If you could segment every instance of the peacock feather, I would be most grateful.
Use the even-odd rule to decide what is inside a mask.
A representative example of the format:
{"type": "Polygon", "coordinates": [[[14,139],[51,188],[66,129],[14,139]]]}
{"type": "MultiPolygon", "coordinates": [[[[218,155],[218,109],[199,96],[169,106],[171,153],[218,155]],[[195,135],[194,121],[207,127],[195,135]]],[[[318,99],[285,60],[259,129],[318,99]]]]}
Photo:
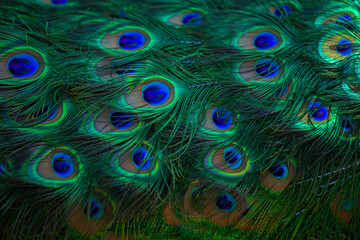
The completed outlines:
{"type": "Polygon", "coordinates": [[[106,0],[1,0],[0,8],[0,239],[57,239],[61,240],[90,239],[114,240],[129,239],[359,239],[360,221],[360,161],[357,152],[360,142],[360,62],[357,49],[360,42],[360,1],[328,0],[152,0],[124,1],[106,0]]]}

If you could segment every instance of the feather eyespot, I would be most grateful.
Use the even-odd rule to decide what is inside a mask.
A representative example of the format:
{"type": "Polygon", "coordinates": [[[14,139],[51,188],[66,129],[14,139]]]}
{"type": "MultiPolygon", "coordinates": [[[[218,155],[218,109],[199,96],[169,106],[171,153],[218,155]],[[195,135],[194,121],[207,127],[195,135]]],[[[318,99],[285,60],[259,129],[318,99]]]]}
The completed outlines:
{"type": "Polygon", "coordinates": [[[74,172],[74,165],[72,157],[67,153],[63,152],[56,152],[52,157],[52,168],[54,172],[58,177],[65,178],[71,176],[74,172]]]}
{"type": "Polygon", "coordinates": [[[31,162],[28,168],[28,171],[30,178],[42,184],[47,185],[56,185],[70,183],[76,181],[79,176],[80,167],[79,163],[79,159],[75,152],[71,149],[66,147],[60,147],[48,150],[40,155],[35,160],[31,162]]]}
{"type": "Polygon", "coordinates": [[[274,192],[278,192],[282,191],[290,184],[293,179],[295,175],[295,169],[294,165],[290,162],[277,162],[268,169],[265,173],[261,175],[260,182],[264,187],[274,192]]]}
{"type": "Polygon", "coordinates": [[[4,165],[2,164],[0,164],[0,175],[2,175],[5,171],[6,173],[6,169],[4,165]]]}
{"type": "Polygon", "coordinates": [[[342,206],[345,210],[351,210],[354,206],[354,201],[350,199],[347,199],[343,201],[342,206]]]}
{"type": "Polygon", "coordinates": [[[53,125],[56,124],[64,118],[68,107],[69,107],[69,103],[67,102],[62,102],[56,106],[52,105],[48,105],[44,107],[41,111],[37,113],[39,119],[45,119],[41,122],[41,126],[53,125]]]}
{"type": "Polygon", "coordinates": [[[76,230],[82,233],[89,235],[95,234],[102,230],[110,220],[113,214],[113,208],[110,202],[101,195],[97,193],[80,202],[77,200],[73,200],[73,203],[68,207],[67,214],[68,220],[71,227],[76,230]]]}
{"type": "Polygon", "coordinates": [[[345,14],[340,16],[336,19],[335,23],[338,24],[342,24],[348,22],[353,22],[353,18],[350,16],[345,14]]]}
{"type": "Polygon", "coordinates": [[[274,47],[277,45],[278,41],[276,37],[273,33],[269,32],[264,32],[259,34],[254,38],[254,42],[253,44],[257,49],[261,49],[261,50],[265,49],[269,49],[274,47]]]}
{"type": "Polygon", "coordinates": [[[321,102],[313,101],[309,103],[308,110],[309,113],[311,118],[317,122],[320,122],[325,120],[328,116],[329,115],[327,107],[322,104],[321,102]]]}
{"type": "Polygon", "coordinates": [[[98,77],[105,79],[112,79],[121,77],[123,78],[127,78],[132,76],[136,73],[143,71],[146,65],[146,62],[138,62],[122,63],[123,59],[119,58],[108,57],[100,60],[96,63],[94,67],[95,73],[98,77]]]}
{"type": "Polygon", "coordinates": [[[348,195],[339,195],[335,197],[330,206],[331,209],[336,218],[342,222],[347,223],[349,224],[358,213],[360,208],[360,195],[352,195],[354,196],[348,195]]]}
{"type": "Polygon", "coordinates": [[[111,125],[117,129],[121,130],[130,128],[133,124],[132,120],[132,116],[128,114],[119,112],[114,112],[110,113],[110,121],[111,125]]]}
{"type": "Polygon", "coordinates": [[[129,63],[130,64],[125,64],[120,67],[119,67],[114,71],[119,77],[138,72],[138,67],[139,69],[138,65],[129,63]]]}
{"type": "Polygon", "coordinates": [[[346,115],[341,119],[340,126],[339,136],[343,138],[355,138],[358,136],[359,128],[359,123],[356,119],[355,121],[352,116],[346,115]]]}
{"type": "Polygon", "coordinates": [[[149,45],[151,41],[150,34],[146,31],[142,29],[138,28],[128,28],[121,30],[114,33],[109,33],[104,36],[101,40],[101,44],[104,48],[109,49],[114,49],[126,52],[130,52],[143,50],[149,45]]]}
{"type": "Polygon", "coordinates": [[[83,214],[91,219],[101,219],[104,215],[105,211],[104,207],[99,198],[92,196],[90,200],[86,202],[84,207],[83,214]]]}
{"type": "Polygon", "coordinates": [[[192,12],[193,13],[189,13],[183,16],[182,21],[182,25],[188,25],[186,26],[193,25],[198,25],[202,23],[203,22],[202,15],[200,13],[192,12]]]}
{"type": "Polygon", "coordinates": [[[125,105],[135,108],[141,109],[144,108],[159,108],[164,107],[170,105],[174,101],[176,88],[171,82],[164,78],[160,77],[152,77],[147,79],[133,88],[130,92],[120,97],[120,102],[122,106],[125,105]]]}
{"type": "Polygon", "coordinates": [[[212,173],[219,176],[227,178],[237,178],[241,177],[249,170],[250,166],[250,162],[246,154],[245,149],[237,145],[229,145],[229,146],[216,149],[208,153],[205,158],[204,164],[207,169],[212,173]]]}
{"type": "Polygon", "coordinates": [[[157,173],[159,169],[159,164],[156,156],[151,156],[151,150],[150,145],[144,143],[140,146],[136,147],[132,147],[126,150],[121,150],[114,154],[112,158],[112,164],[113,168],[116,173],[126,177],[134,177],[141,178],[148,177],[157,173]]]}
{"type": "Polygon", "coordinates": [[[236,207],[236,202],[234,198],[230,193],[226,192],[224,193],[218,193],[216,198],[215,201],[215,205],[220,211],[229,212],[233,211],[236,207]]]}
{"type": "Polygon", "coordinates": [[[16,112],[10,112],[6,111],[3,113],[3,117],[4,121],[8,124],[29,124],[29,127],[44,128],[52,126],[57,124],[63,119],[69,104],[66,102],[62,102],[56,106],[56,105],[52,104],[46,105],[40,109],[35,112],[30,112],[26,109],[22,110],[20,113],[16,112]]]}
{"type": "Polygon", "coordinates": [[[279,17],[284,16],[291,14],[292,14],[291,7],[286,5],[283,5],[281,6],[277,8],[276,8],[274,12],[275,16],[279,17]]]}
{"type": "Polygon", "coordinates": [[[187,217],[196,218],[200,218],[201,216],[198,212],[196,208],[196,205],[194,201],[194,195],[197,194],[198,189],[199,185],[199,181],[197,180],[193,182],[188,186],[186,191],[184,195],[183,202],[183,209],[187,217]]]}
{"type": "Polygon", "coordinates": [[[173,16],[167,19],[167,22],[178,26],[194,26],[202,24],[204,21],[204,13],[200,11],[195,10],[191,10],[173,16]]]}
{"type": "Polygon", "coordinates": [[[349,116],[347,116],[343,118],[341,122],[341,128],[342,128],[344,132],[350,132],[354,125],[354,120],[353,122],[349,116]]]}
{"type": "Polygon", "coordinates": [[[58,5],[63,5],[67,3],[69,1],[65,0],[40,0],[41,2],[49,4],[58,5]]]}
{"type": "Polygon", "coordinates": [[[237,46],[242,49],[255,50],[273,50],[277,49],[283,44],[283,40],[279,32],[274,29],[270,28],[258,28],[260,29],[250,31],[242,34],[241,35],[240,37],[235,38],[236,42],[235,40],[237,46]]]}
{"type": "Polygon", "coordinates": [[[228,111],[224,109],[218,108],[214,108],[212,112],[212,121],[215,126],[219,129],[225,129],[229,128],[232,124],[233,122],[231,114],[231,111],[228,111]]]}
{"type": "Polygon", "coordinates": [[[276,92],[275,95],[276,98],[279,99],[285,99],[289,96],[292,91],[292,81],[290,81],[290,83],[276,92]]]}
{"type": "Polygon", "coordinates": [[[330,122],[332,118],[331,112],[331,108],[325,105],[319,100],[311,100],[303,105],[299,112],[297,116],[300,116],[300,121],[304,123],[313,124],[322,124],[330,122]]]}
{"type": "Polygon", "coordinates": [[[353,46],[351,42],[349,40],[345,39],[341,39],[337,44],[336,47],[336,51],[340,54],[344,56],[345,56],[349,55],[352,51],[353,50],[353,46]]]}
{"type": "Polygon", "coordinates": [[[120,111],[115,108],[106,108],[100,112],[96,115],[90,118],[86,126],[86,131],[93,133],[98,133],[104,135],[115,135],[123,133],[126,134],[133,133],[140,127],[141,123],[136,117],[136,115],[132,113],[120,111]]]}
{"type": "Polygon", "coordinates": [[[205,129],[216,132],[225,132],[230,130],[234,128],[236,124],[235,119],[236,121],[236,118],[231,111],[224,108],[220,108],[213,106],[211,106],[206,112],[205,120],[203,121],[202,126],[205,129]]]}
{"type": "Polygon", "coordinates": [[[355,38],[349,35],[345,34],[335,34],[324,38],[320,40],[318,47],[318,51],[320,55],[325,61],[330,62],[337,62],[345,59],[346,58],[353,52],[354,46],[357,42],[355,38]]]}
{"type": "Polygon", "coordinates": [[[281,179],[280,180],[287,178],[289,174],[289,170],[287,166],[283,163],[279,163],[273,166],[268,170],[271,175],[277,179],[281,179]]]}
{"type": "Polygon", "coordinates": [[[140,147],[133,152],[132,156],[132,160],[136,168],[140,170],[141,171],[145,171],[149,169],[151,165],[151,158],[147,149],[143,147],[140,147]]]}
{"type": "Polygon", "coordinates": [[[278,64],[270,59],[266,58],[265,59],[261,59],[256,62],[255,68],[255,72],[262,78],[272,78],[276,76],[278,74],[279,70],[279,64],[278,64]]]}
{"type": "Polygon", "coordinates": [[[242,154],[239,150],[234,147],[226,147],[224,150],[224,159],[226,163],[230,169],[236,169],[240,167],[242,163],[242,158],[243,158],[242,154]]]}
{"type": "Polygon", "coordinates": [[[45,61],[41,54],[34,50],[30,49],[16,49],[18,50],[13,50],[7,53],[0,57],[1,61],[0,62],[0,79],[32,79],[40,76],[44,71],[45,65],[45,61]]]}
{"type": "Polygon", "coordinates": [[[316,18],[315,23],[317,25],[326,25],[333,24],[346,25],[353,22],[357,19],[357,16],[351,11],[341,11],[341,12],[333,14],[329,16],[325,16],[323,15],[316,18]]]}
{"type": "Polygon", "coordinates": [[[222,226],[225,226],[233,224],[240,220],[242,218],[242,214],[246,211],[247,207],[247,202],[244,198],[234,191],[225,191],[218,189],[215,187],[204,193],[201,202],[201,206],[204,217],[208,219],[211,223],[222,226]]]}
{"type": "Polygon", "coordinates": [[[247,204],[245,198],[244,198],[234,191],[228,191],[220,190],[220,188],[214,187],[206,191],[202,190],[199,190],[200,186],[200,181],[196,181],[191,184],[188,187],[184,197],[184,205],[183,205],[186,216],[195,218],[199,218],[203,217],[207,218],[210,222],[217,225],[224,226],[230,225],[236,222],[240,219],[247,208],[247,204]]]}
{"type": "Polygon", "coordinates": [[[8,62],[8,69],[10,74],[14,77],[18,78],[22,78],[31,76],[37,71],[39,67],[39,63],[35,57],[30,54],[26,53],[20,53],[11,57],[8,62]]]}
{"type": "Polygon", "coordinates": [[[161,82],[154,81],[147,84],[143,85],[142,90],[142,96],[145,102],[150,105],[160,105],[164,103],[168,100],[170,94],[170,90],[168,86],[165,84],[161,82]]]}
{"type": "Polygon", "coordinates": [[[121,49],[128,50],[136,50],[143,47],[145,44],[147,40],[144,34],[137,31],[127,31],[123,33],[119,36],[119,38],[118,43],[121,49]]]}
{"type": "Polygon", "coordinates": [[[241,62],[235,66],[235,76],[240,80],[245,81],[243,82],[258,81],[271,82],[279,80],[282,77],[283,73],[281,66],[281,62],[277,60],[273,60],[272,58],[267,57],[262,59],[254,60],[248,60],[241,62]]]}
{"type": "Polygon", "coordinates": [[[293,13],[293,7],[290,5],[282,4],[284,5],[275,6],[271,6],[269,9],[271,13],[277,17],[285,17],[293,13]]]}
{"type": "Polygon", "coordinates": [[[52,4],[56,5],[60,5],[68,3],[67,2],[67,0],[51,0],[52,4]]]}

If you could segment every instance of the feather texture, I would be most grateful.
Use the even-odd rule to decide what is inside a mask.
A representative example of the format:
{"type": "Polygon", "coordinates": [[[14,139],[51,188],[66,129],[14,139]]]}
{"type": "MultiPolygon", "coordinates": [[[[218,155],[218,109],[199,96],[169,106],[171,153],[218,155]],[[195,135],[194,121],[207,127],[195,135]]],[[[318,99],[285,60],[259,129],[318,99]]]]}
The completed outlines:
{"type": "Polygon", "coordinates": [[[359,45],[360,41],[360,1],[324,0],[259,0],[255,1],[235,0],[136,1],[94,0],[2,0],[0,7],[0,217],[0,239],[254,239],[357,239],[360,225],[359,131],[360,97],[359,45]]]}

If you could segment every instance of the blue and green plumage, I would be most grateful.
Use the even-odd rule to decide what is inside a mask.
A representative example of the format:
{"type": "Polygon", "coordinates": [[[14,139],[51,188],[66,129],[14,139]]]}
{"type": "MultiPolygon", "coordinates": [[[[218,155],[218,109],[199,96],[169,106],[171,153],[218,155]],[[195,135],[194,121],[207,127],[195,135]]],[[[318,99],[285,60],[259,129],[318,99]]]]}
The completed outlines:
{"type": "Polygon", "coordinates": [[[339,0],[271,1],[220,0],[202,1],[141,1],[55,0],[17,1],[4,0],[0,7],[0,161],[1,239],[297,239],[325,239],[356,238],[359,227],[359,162],[357,154],[359,140],[359,84],[358,57],[360,4],[356,1],[348,2],[339,0]]]}

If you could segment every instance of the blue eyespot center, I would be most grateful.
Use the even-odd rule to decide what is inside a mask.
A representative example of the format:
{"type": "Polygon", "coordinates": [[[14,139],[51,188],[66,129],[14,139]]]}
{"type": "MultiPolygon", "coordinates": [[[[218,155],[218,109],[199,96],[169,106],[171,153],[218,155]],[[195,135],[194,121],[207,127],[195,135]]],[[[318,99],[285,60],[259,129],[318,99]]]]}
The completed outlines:
{"type": "Polygon", "coordinates": [[[350,116],[347,116],[343,117],[341,124],[341,128],[346,132],[352,132],[353,129],[355,125],[355,123],[350,116]]]}
{"type": "Polygon", "coordinates": [[[264,50],[273,48],[278,42],[278,40],[274,34],[270,32],[262,32],[256,36],[253,43],[255,47],[261,50],[264,50]]]}
{"type": "Polygon", "coordinates": [[[233,196],[229,193],[219,193],[215,200],[215,204],[218,209],[222,211],[229,212],[235,209],[236,205],[236,202],[233,196]]]}
{"type": "Polygon", "coordinates": [[[341,15],[343,16],[338,17],[336,21],[335,22],[335,23],[340,24],[346,23],[349,22],[353,22],[353,19],[348,15],[341,15]]]}
{"type": "Polygon", "coordinates": [[[242,155],[240,151],[234,147],[226,147],[224,150],[224,159],[228,166],[232,169],[236,169],[240,167],[242,163],[242,155]]]}
{"type": "Polygon", "coordinates": [[[283,5],[279,7],[274,11],[275,16],[279,17],[284,16],[291,14],[292,14],[291,9],[290,7],[286,5],[283,5]]]}
{"type": "Polygon", "coordinates": [[[138,66],[136,64],[132,63],[122,64],[121,66],[117,66],[117,60],[119,59],[114,59],[112,62],[112,68],[115,69],[115,73],[119,76],[121,76],[127,74],[136,73],[137,71],[138,66]]]}
{"type": "Polygon", "coordinates": [[[55,107],[52,111],[50,111],[46,119],[44,120],[47,121],[54,119],[58,111],[57,107],[56,109],[55,107]]]}
{"type": "Polygon", "coordinates": [[[52,0],[52,2],[51,0],[52,4],[57,5],[66,4],[67,2],[67,0],[52,0]]]}
{"type": "Polygon", "coordinates": [[[231,113],[232,112],[222,108],[214,108],[212,112],[212,120],[216,127],[220,129],[226,129],[230,127],[232,125],[233,121],[231,114],[231,113]]]}
{"type": "Polygon", "coordinates": [[[285,179],[288,175],[288,167],[283,163],[279,163],[277,164],[276,164],[271,167],[270,167],[269,171],[271,175],[278,179],[285,179]]]}
{"type": "Polygon", "coordinates": [[[127,67],[125,66],[123,67],[122,68],[117,70],[118,71],[115,71],[116,74],[120,76],[127,74],[135,73],[138,71],[134,69],[125,68],[127,67]]]}
{"type": "Polygon", "coordinates": [[[288,93],[289,86],[287,86],[284,88],[279,90],[275,93],[276,97],[281,97],[285,95],[286,95],[287,91],[288,93]]]}
{"type": "Polygon", "coordinates": [[[349,55],[352,51],[353,47],[352,43],[349,40],[345,39],[341,39],[337,45],[336,48],[337,52],[344,56],[345,56],[349,55]]]}
{"type": "Polygon", "coordinates": [[[118,42],[120,47],[125,50],[135,50],[140,48],[146,44],[147,40],[145,36],[141,33],[136,31],[128,31],[119,36],[119,42],[118,42]]]}
{"type": "Polygon", "coordinates": [[[151,161],[150,156],[148,150],[142,147],[140,147],[133,153],[132,160],[137,169],[144,171],[149,169],[151,165],[151,161]]]}
{"type": "Polygon", "coordinates": [[[19,78],[29,77],[35,74],[37,71],[39,67],[39,63],[37,59],[35,57],[28,53],[20,53],[11,57],[8,62],[8,70],[10,74],[14,77],[19,78]]]}
{"type": "Polygon", "coordinates": [[[309,115],[316,121],[321,121],[325,120],[328,116],[328,111],[326,106],[323,106],[323,104],[319,102],[310,102],[308,109],[309,115]]]}
{"type": "Polygon", "coordinates": [[[170,89],[166,84],[159,82],[155,81],[148,84],[144,85],[142,89],[142,93],[144,101],[151,105],[160,105],[164,103],[169,99],[170,93],[170,89]]]}
{"type": "Polygon", "coordinates": [[[276,76],[278,74],[280,66],[273,60],[269,58],[264,58],[266,59],[261,59],[256,62],[255,69],[256,73],[262,78],[272,78],[276,76]]]}
{"type": "Polygon", "coordinates": [[[54,109],[53,107],[53,105],[45,105],[40,111],[36,112],[35,116],[34,117],[44,121],[48,121],[53,119],[56,115],[58,110],[56,107],[54,109]],[[50,108],[53,108],[53,109],[49,110],[50,108]]]}
{"type": "Polygon", "coordinates": [[[89,213],[89,218],[92,219],[100,219],[104,214],[104,209],[103,205],[100,200],[96,197],[92,197],[90,201],[86,203],[85,207],[83,211],[84,215],[87,216],[88,216],[89,213]],[[89,210],[89,206],[90,204],[90,208],[89,210]]]}
{"type": "Polygon", "coordinates": [[[345,199],[343,202],[343,207],[344,209],[349,211],[350,210],[352,209],[354,205],[354,201],[350,199],[345,199]]]}
{"type": "Polygon", "coordinates": [[[198,25],[202,23],[203,22],[202,15],[198,13],[194,12],[195,13],[190,13],[185,15],[182,19],[182,24],[185,25],[189,26],[194,25],[198,25]]]}
{"type": "Polygon", "coordinates": [[[115,128],[120,129],[126,129],[132,126],[133,124],[133,120],[132,122],[133,117],[128,113],[115,112],[111,113],[110,114],[110,122],[115,128]]]}
{"type": "Polygon", "coordinates": [[[56,175],[60,177],[64,178],[68,177],[72,175],[74,171],[74,166],[72,158],[69,154],[62,152],[56,152],[52,157],[52,167],[56,175]]]}

